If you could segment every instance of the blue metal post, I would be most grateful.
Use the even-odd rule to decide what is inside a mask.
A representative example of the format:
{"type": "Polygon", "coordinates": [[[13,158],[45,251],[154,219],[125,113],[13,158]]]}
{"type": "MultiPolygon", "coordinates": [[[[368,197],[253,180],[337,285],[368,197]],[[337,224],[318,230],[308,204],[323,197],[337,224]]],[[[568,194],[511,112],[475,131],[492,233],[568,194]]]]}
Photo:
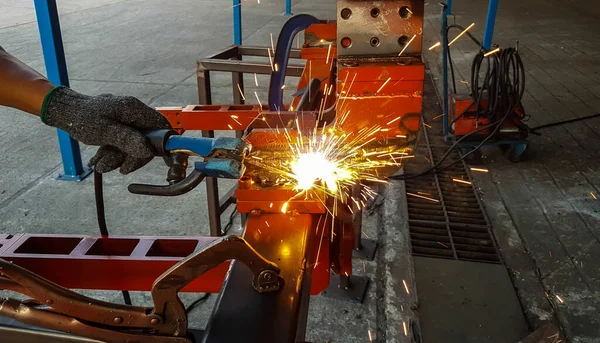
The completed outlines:
{"type": "Polygon", "coordinates": [[[452,5],[452,0],[447,0],[446,3],[447,10],[446,13],[447,15],[451,15],[452,5]]]}
{"type": "MultiPolygon", "coordinates": [[[[67,70],[60,27],[58,12],[55,0],[34,0],[35,7],[43,54],[46,68],[47,77],[53,84],[60,85],[69,86],[67,70]]],[[[61,130],[57,130],[59,145],[63,163],[64,173],[59,175],[59,180],[76,181],[82,181],[91,171],[83,166],[78,142],[70,137],[67,133],[61,130]]]]}
{"type": "Polygon", "coordinates": [[[241,45],[242,43],[242,25],[241,4],[241,0],[233,0],[233,24],[234,40],[234,44],[237,45],[241,45]]]}
{"type": "Polygon", "coordinates": [[[285,15],[287,16],[291,16],[292,14],[292,0],[286,0],[286,8],[285,15]]]}
{"type": "Polygon", "coordinates": [[[483,46],[484,49],[489,50],[491,49],[495,23],[496,17],[497,12],[498,0],[489,0],[485,27],[484,31],[483,46]]]}
{"type": "Polygon", "coordinates": [[[441,24],[442,58],[442,70],[443,102],[442,107],[443,111],[442,122],[442,129],[443,137],[448,137],[449,129],[448,125],[449,121],[448,100],[448,56],[448,42],[446,33],[447,27],[447,17],[449,13],[449,9],[446,4],[442,4],[441,19],[441,24]]]}

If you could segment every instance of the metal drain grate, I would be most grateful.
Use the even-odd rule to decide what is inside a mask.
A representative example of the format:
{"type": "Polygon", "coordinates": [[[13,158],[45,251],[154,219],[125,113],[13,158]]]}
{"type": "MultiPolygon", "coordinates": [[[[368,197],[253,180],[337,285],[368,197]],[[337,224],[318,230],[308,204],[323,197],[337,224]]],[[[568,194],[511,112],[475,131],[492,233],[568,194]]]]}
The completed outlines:
{"type": "MultiPolygon", "coordinates": [[[[466,164],[462,162],[437,174],[429,174],[405,181],[406,188],[410,231],[413,255],[493,263],[501,263],[494,240],[492,238],[489,224],[471,182],[470,173],[466,164]]],[[[431,165],[441,158],[448,148],[445,144],[431,145],[428,130],[439,131],[434,128],[430,129],[423,128],[425,142],[417,148],[416,155],[427,161],[429,165],[421,163],[408,163],[405,167],[405,172],[409,174],[416,173],[431,165]]],[[[452,151],[446,161],[452,161],[460,158],[458,151],[452,151]]],[[[431,137],[439,141],[441,137],[431,137]]]]}

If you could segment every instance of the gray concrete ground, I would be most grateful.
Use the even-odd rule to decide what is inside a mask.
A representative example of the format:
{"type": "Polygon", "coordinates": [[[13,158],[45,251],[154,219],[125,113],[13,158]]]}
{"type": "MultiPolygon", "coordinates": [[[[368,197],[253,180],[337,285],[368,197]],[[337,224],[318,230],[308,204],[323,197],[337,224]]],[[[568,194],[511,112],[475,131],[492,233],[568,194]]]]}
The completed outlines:
{"type": "MultiPolygon", "coordinates": [[[[532,263],[543,285],[539,290],[531,284],[523,284],[519,292],[522,304],[548,320],[548,301],[555,310],[570,340],[574,342],[600,342],[600,277],[599,204],[597,199],[599,178],[597,146],[600,118],[542,130],[542,136],[532,136],[529,156],[525,162],[514,164],[507,161],[497,149],[485,149],[490,173],[477,175],[476,182],[483,192],[484,202],[509,267],[517,280],[534,278],[525,264],[532,263]],[[518,257],[517,250],[524,251],[529,260],[518,257]]],[[[600,7],[589,1],[522,1],[508,0],[500,2],[494,42],[502,46],[514,46],[516,40],[520,41],[519,50],[527,71],[527,80],[523,106],[531,116],[530,127],[600,112],[600,69],[597,63],[600,52],[597,17],[600,7]]],[[[465,26],[475,22],[473,33],[478,37],[482,37],[487,1],[455,1],[453,12],[456,16],[456,22],[465,26]]],[[[457,68],[457,80],[469,80],[471,62],[476,50],[468,39],[462,39],[453,46],[453,55],[457,68]]],[[[431,4],[426,11],[427,26],[424,47],[439,41],[439,9],[431,4]]],[[[439,52],[433,51],[425,56],[439,87],[441,78],[439,52]]],[[[470,85],[458,82],[459,92],[466,93],[470,85]]]]}

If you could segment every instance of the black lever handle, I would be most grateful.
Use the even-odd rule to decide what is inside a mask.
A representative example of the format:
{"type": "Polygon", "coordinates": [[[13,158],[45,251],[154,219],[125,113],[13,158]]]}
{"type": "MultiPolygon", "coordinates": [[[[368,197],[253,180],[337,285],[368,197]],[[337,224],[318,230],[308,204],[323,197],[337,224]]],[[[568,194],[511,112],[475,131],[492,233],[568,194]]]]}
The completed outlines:
{"type": "Polygon", "coordinates": [[[136,184],[130,184],[128,187],[129,192],[140,195],[163,196],[177,196],[182,195],[190,191],[199,185],[204,179],[205,175],[201,172],[194,170],[190,175],[181,181],[170,185],[166,185],[162,186],[158,185],[136,184]]]}

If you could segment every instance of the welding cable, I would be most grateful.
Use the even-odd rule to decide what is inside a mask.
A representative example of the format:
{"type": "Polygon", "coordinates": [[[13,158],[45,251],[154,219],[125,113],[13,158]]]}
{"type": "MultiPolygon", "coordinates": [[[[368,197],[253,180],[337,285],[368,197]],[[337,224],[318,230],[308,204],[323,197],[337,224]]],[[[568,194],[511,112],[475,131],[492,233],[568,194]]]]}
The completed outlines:
{"type": "Polygon", "coordinates": [[[186,314],[188,314],[194,309],[201,303],[205,301],[210,297],[211,293],[206,293],[186,307],[185,310],[186,314]]]}
{"type": "MultiPolygon", "coordinates": [[[[107,227],[106,220],[104,203],[103,180],[103,175],[95,170],[93,171],[94,181],[95,204],[96,206],[97,220],[100,233],[102,237],[108,237],[109,233],[107,227]]],[[[129,291],[122,290],[122,294],[125,305],[132,305],[132,303],[129,291]]]]}
{"type": "Polygon", "coordinates": [[[235,217],[237,213],[237,206],[235,206],[233,210],[230,214],[227,224],[223,227],[223,233],[224,235],[227,234],[233,225],[233,222],[235,217]]]}
{"type": "Polygon", "coordinates": [[[562,121],[554,122],[546,124],[541,125],[536,127],[530,128],[530,133],[537,134],[541,134],[538,131],[542,129],[571,123],[580,121],[587,120],[600,117],[600,113],[595,113],[597,114],[589,115],[584,117],[580,117],[566,120],[562,121]]]}
{"type": "Polygon", "coordinates": [[[103,178],[102,174],[94,170],[93,174],[94,178],[94,185],[95,199],[97,218],[99,230],[102,237],[108,237],[109,234],[106,223],[104,202],[103,187],[103,178]]]}

